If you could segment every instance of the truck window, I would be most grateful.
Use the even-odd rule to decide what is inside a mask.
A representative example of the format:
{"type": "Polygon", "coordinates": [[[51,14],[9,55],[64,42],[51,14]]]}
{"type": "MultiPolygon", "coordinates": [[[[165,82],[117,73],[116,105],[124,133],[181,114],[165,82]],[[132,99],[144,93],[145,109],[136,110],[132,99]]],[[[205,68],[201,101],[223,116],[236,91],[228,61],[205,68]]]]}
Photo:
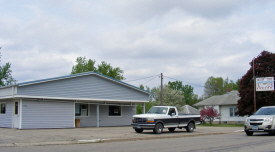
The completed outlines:
{"type": "MultiPolygon", "coordinates": [[[[151,107],[151,109],[146,113],[151,114],[163,114],[163,111],[167,111],[168,109],[169,108],[161,107],[151,107]]],[[[165,114],[166,114],[166,113],[165,112],[165,114]]]]}
{"type": "Polygon", "coordinates": [[[168,115],[172,115],[170,114],[175,113],[176,116],[176,112],[175,108],[170,108],[169,111],[168,115]]]}

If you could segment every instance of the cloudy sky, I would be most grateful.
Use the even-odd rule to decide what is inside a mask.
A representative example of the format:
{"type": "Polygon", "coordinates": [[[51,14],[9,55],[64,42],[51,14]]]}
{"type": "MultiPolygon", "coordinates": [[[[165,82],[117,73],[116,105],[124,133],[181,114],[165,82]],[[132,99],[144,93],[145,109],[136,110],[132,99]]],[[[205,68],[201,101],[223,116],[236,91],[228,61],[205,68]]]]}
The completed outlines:
{"type": "Polygon", "coordinates": [[[120,67],[124,72],[125,81],[133,85],[143,84],[152,87],[160,85],[160,72],[164,75],[164,82],[178,80],[187,82],[183,84],[192,84],[195,94],[202,95],[204,84],[209,76],[228,78],[235,81],[243,76],[250,67],[249,62],[264,50],[275,52],[275,1],[241,0],[191,0],[177,1],[157,0],[153,1],[149,0],[115,0],[107,1],[77,0],[73,1],[51,0],[40,1],[26,0],[0,0],[0,26],[1,66],[8,62],[12,63],[13,77],[20,82],[69,75],[77,57],[84,56],[89,59],[95,59],[97,64],[104,60],[114,67],[120,67]],[[130,80],[142,79],[137,81],[130,80]]]}

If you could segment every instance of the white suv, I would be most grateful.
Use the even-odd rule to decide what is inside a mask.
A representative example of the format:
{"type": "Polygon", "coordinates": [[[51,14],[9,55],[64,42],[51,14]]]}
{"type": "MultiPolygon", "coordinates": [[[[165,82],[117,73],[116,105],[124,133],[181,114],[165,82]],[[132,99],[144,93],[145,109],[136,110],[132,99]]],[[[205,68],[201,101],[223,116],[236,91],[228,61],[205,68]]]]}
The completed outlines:
{"type": "Polygon", "coordinates": [[[248,136],[252,136],[254,132],[267,132],[271,133],[271,134],[275,132],[275,126],[274,122],[275,114],[275,106],[266,106],[268,107],[263,107],[261,108],[255,113],[251,116],[246,119],[244,126],[244,130],[248,136]]]}

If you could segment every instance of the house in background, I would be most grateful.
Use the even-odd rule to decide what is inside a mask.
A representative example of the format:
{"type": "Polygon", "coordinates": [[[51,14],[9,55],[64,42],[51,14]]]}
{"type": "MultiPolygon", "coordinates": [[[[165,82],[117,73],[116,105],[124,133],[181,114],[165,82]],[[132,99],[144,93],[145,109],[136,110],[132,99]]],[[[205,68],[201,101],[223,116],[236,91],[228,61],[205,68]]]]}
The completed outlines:
{"type": "Polygon", "coordinates": [[[145,103],[149,101],[149,97],[150,93],[137,87],[128,84],[95,72],[88,72],[78,74],[21,83],[14,85],[0,88],[0,127],[9,128],[27,129],[42,128],[63,128],[86,127],[113,126],[131,125],[132,115],[136,114],[136,104],[139,103],[143,104],[143,113],[145,110],[145,103]]]}
{"type": "Polygon", "coordinates": [[[213,96],[209,98],[195,104],[193,105],[199,108],[199,110],[201,110],[206,107],[210,106],[214,106],[214,108],[218,110],[218,111],[221,115],[221,117],[220,119],[216,119],[213,121],[217,123],[220,122],[226,124],[237,123],[239,124],[244,122],[246,119],[246,117],[239,116],[237,112],[238,112],[237,105],[237,101],[240,99],[238,91],[230,91],[232,92],[227,92],[227,93],[223,95],[219,95],[213,96]]]}

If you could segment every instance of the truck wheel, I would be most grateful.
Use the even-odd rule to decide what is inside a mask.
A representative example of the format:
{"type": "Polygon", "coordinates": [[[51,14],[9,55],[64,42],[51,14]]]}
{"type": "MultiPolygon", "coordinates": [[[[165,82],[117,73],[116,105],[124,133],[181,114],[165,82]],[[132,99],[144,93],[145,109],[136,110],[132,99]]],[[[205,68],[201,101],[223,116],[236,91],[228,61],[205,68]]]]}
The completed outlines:
{"type": "Polygon", "coordinates": [[[193,122],[190,122],[186,128],[187,132],[193,132],[195,126],[193,122]]]}
{"type": "Polygon", "coordinates": [[[143,129],[136,129],[134,130],[138,133],[142,133],[143,131],[143,129]]]}
{"type": "Polygon", "coordinates": [[[174,132],[176,128],[169,128],[167,129],[171,132],[174,132]]]}
{"type": "Polygon", "coordinates": [[[247,131],[245,131],[247,136],[252,136],[253,134],[253,132],[247,131]]]}
{"type": "Polygon", "coordinates": [[[154,131],[155,134],[159,134],[162,133],[163,129],[163,125],[161,123],[157,123],[153,131],[154,131]]]}

